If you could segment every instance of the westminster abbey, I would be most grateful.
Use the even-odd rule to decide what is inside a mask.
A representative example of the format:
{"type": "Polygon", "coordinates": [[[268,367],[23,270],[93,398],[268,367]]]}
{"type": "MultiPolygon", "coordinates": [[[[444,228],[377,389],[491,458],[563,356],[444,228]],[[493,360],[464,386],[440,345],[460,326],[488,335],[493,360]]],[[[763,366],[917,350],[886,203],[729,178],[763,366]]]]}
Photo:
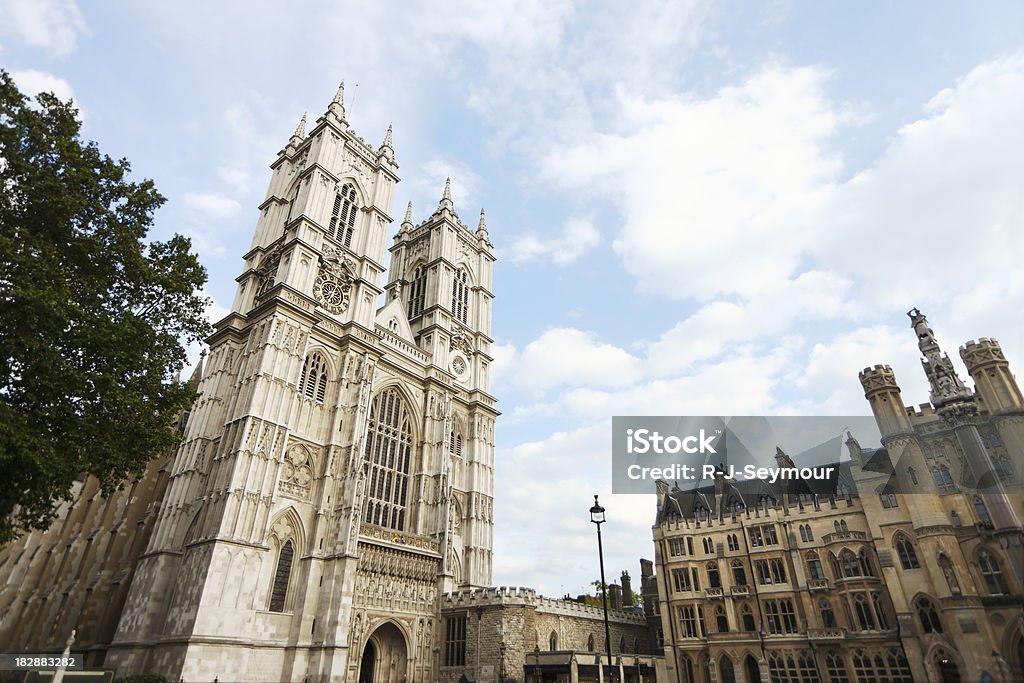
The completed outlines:
{"type": "Polygon", "coordinates": [[[478,225],[470,227],[458,216],[448,185],[437,184],[441,201],[417,222],[411,204],[388,246],[398,172],[390,128],[376,149],[356,134],[347,122],[343,86],[308,132],[305,117],[271,165],[271,178],[229,315],[217,323],[207,356],[193,378],[200,397],[180,423],[181,445],[129,487],[107,498],[98,495],[95,480],[85,480],[51,529],[27,535],[0,551],[0,640],[5,651],[60,651],[71,629],[77,626],[76,652],[84,652],[87,665],[116,669],[119,675],[155,671],[174,681],[346,681],[364,683],[432,680],[441,662],[441,595],[491,584],[495,401],[489,389],[493,251],[482,210],[478,225]],[[391,252],[387,283],[383,285],[385,252],[391,252]]]}

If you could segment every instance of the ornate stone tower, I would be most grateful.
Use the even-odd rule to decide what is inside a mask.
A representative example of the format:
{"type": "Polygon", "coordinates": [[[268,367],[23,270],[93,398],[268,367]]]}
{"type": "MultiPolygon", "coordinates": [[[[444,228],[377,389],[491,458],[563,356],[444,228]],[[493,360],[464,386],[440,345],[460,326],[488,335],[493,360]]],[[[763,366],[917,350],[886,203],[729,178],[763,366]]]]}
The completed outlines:
{"type": "Polygon", "coordinates": [[[360,681],[433,680],[438,665],[440,594],[455,589],[489,584],[491,573],[495,399],[488,394],[492,250],[483,226],[474,236],[459,222],[447,191],[437,212],[416,230],[408,213],[393,247],[389,302],[378,310],[385,244],[397,174],[390,127],[376,150],[348,128],[342,88],[307,135],[305,117],[271,166],[272,175],[230,314],[216,325],[199,391],[147,552],[139,563],[107,662],[122,674],[152,670],[175,680],[360,681]],[[420,301],[410,324],[402,289],[411,262],[431,275],[407,285],[420,301]],[[415,246],[421,261],[406,261],[405,245],[415,246]]]}

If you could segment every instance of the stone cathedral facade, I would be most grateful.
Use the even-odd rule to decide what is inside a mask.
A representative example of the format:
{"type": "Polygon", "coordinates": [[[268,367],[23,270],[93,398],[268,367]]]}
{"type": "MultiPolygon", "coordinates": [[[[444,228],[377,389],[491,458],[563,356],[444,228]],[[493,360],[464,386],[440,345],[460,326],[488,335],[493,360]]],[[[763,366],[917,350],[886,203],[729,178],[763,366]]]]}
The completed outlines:
{"type": "MultiPolygon", "coordinates": [[[[159,496],[148,509],[146,542],[130,566],[116,631],[93,638],[104,651],[103,666],[119,673],[158,672],[172,680],[319,681],[432,681],[440,664],[442,595],[491,585],[495,399],[488,393],[493,252],[482,213],[478,227],[471,229],[457,215],[447,183],[439,204],[425,220],[414,224],[411,204],[388,247],[397,172],[390,128],[376,150],[355,134],[346,120],[342,88],[307,133],[305,117],[271,165],[272,175],[229,315],[218,323],[197,381],[199,398],[189,413],[179,448],[164,464],[159,496]],[[385,252],[390,250],[390,265],[385,283],[385,252]]],[[[39,597],[33,593],[15,598],[38,610],[39,597]]],[[[5,633],[17,642],[19,625],[8,622],[5,633]]],[[[99,573],[93,584],[103,590],[110,578],[99,573]]],[[[38,633],[22,642],[43,645],[38,633]]],[[[61,580],[51,575],[40,586],[61,580]]]]}

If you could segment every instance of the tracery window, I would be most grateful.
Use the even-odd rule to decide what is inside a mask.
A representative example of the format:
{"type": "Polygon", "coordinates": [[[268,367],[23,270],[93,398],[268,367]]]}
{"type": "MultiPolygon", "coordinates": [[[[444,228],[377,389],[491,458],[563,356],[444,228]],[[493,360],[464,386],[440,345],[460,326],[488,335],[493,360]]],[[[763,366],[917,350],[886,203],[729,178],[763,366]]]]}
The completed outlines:
{"type": "Polygon", "coordinates": [[[340,192],[336,195],[328,230],[328,235],[333,239],[341,243],[347,248],[351,248],[356,216],[358,207],[355,189],[351,184],[345,184],[340,192]]]}
{"type": "Polygon", "coordinates": [[[744,566],[740,560],[734,560],[731,565],[733,574],[733,584],[739,586],[747,584],[744,566]]]}
{"type": "Polygon", "coordinates": [[[707,564],[707,570],[709,583],[709,587],[714,588],[721,588],[721,582],[719,570],[717,564],[713,562],[707,564]]]}
{"type": "Polygon", "coordinates": [[[819,603],[819,607],[821,616],[823,628],[835,628],[838,626],[833,609],[828,599],[822,598],[819,603]]]}
{"type": "Polygon", "coordinates": [[[466,614],[447,617],[445,625],[445,637],[444,666],[461,666],[465,664],[467,620],[466,614]]]}
{"type": "Polygon", "coordinates": [[[830,683],[850,683],[844,659],[840,652],[831,652],[826,655],[826,666],[830,683]]]}
{"type": "Polygon", "coordinates": [[[879,495],[882,506],[885,509],[898,508],[898,501],[896,495],[890,487],[886,487],[879,495]]]}
{"type": "Polygon", "coordinates": [[[1008,586],[1006,581],[998,559],[987,550],[982,550],[978,555],[978,564],[989,594],[1004,594],[1009,593],[1008,586]]]}
{"type": "Polygon", "coordinates": [[[368,469],[366,498],[364,504],[364,522],[397,530],[405,530],[407,492],[412,446],[411,416],[405,402],[396,388],[388,388],[373,399],[369,416],[364,457],[368,469]]]}
{"type": "Polygon", "coordinates": [[[285,604],[292,566],[294,547],[292,541],[288,540],[284,543],[279,552],[277,565],[275,571],[269,606],[269,612],[284,612],[285,604]]]}
{"type": "Polygon", "coordinates": [[[306,398],[314,400],[319,403],[324,403],[328,378],[326,359],[317,351],[308,355],[304,362],[300,376],[299,387],[300,394],[306,398]]]}
{"type": "Polygon", "coordinates": [[[741,618],[744,631],[751,632],[755,631],[755,620],[751,609],[748,604],[743,604],[741,611],[741,618]]]}
{"type": "Polygon", "coordinates": [[[840,554],[840,561],[842,565],[842,575],[847,578],[854,577],[859,577],[863,574],[861,565],[857,557],[852,551],[845,549],[840,554]]]}
{"type": "Polygon", "coordinates": [[[730,551],[735,551],[739,550],[738,538],[736,534],[729,534],[727,539],[728,541],[728,547],[730,551]]]}
{"type": "Polygon", "coordinates": [[[921,568],[912,542],[902,533],[898,533],[895,537],[895,542],[894,544],[898,554],[902,568],[906,570],[921,568]]]}
{"type": "Polygon", "coordinates": [[[991,518],[986,506],[981,496],[975,495],[973,501],[973,502],[979,521],[985,524],[991,524],[991,518]]]}
{"type": "Polygon", "coordinates": [[[943,633],[943,628],[936,609],[933,602],[923,595],[914,601],[914,606],[924,633],[943,633]]]}
{"type": "Polygon", "coordinates": [[[468,277],[467,273],[464,269],[458,268],[455,273],[453,285],[451,308],[453,317],[460,322],[466,323],[468,318],[468,277]]]}
{"type": "Polygon", "coordinates": [[[808,554],[807,562],[809,573],[809,578],[813,580],[825,579],[825,576],[821,562],[816,553],[812,552],[808,554]]]}
{"type": "Polygon", "coordinates": [[[425,266],[419,265],[414,269],[412,279],[409,290],[409,317],[414,318],[422,314],[424,309],[427,274],[425,266]]]}

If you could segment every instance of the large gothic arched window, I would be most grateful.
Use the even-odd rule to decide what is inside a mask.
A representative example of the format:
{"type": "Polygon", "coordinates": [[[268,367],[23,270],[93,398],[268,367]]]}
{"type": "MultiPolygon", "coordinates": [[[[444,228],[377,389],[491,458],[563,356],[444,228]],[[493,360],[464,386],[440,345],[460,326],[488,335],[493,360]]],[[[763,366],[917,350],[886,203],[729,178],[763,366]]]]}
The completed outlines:
{"type": "Polygon", "coordinates": [[[389,388],[373,399],[368,422],[365,452],[367,471],[367,487],[364,505],[364,522],[397,530],[404,530],[406,519],[406,502],[412,446],[411,416],[405,402],[396,388],[389,388]]]}
{"type": "Polygon", "coordinates": [[[460,322],[466,323],[468,318],[468,275],[464,269],[458,268],[455,273],[453,284],[451,308],[453,317],[460,322]]]}
{"type": "Polygon", "coordinates": [[[328,235],[350,249],[354,232],[356,213],[358,208],[356,192],[351,184],[345,184],[340,192],[336,195],[328,231],[328,235]]]}
{"type": "Polygon", "coordinates": [[[988,592],[995,595],[1009,593],[1008,586],[997,558],[987,550],[981,550],[978,555],[978,565],[986,585],[988,592]]]}
{"type": "Polygon", "coordinates": [[[906,536],[898,532],[894,538],[894,545],[898,554],[902,568],[907,570],[920,568],[919,561],[912,542],[906,536]]]}

